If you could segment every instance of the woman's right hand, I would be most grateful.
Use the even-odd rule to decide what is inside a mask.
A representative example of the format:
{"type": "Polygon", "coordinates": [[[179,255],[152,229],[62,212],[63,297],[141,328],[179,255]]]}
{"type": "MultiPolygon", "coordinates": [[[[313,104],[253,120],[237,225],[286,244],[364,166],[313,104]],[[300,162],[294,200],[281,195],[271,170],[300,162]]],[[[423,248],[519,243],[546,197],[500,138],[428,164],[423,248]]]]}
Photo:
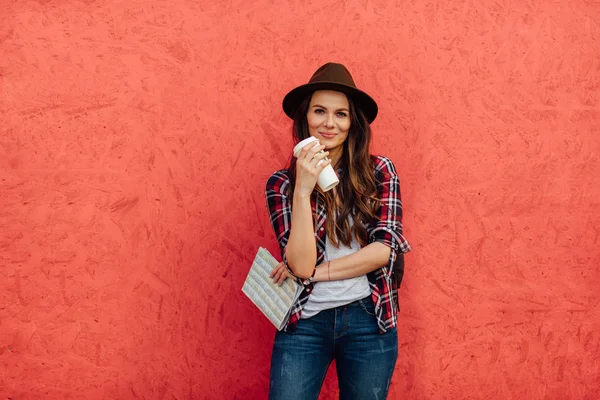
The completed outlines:
{"type": "Polygon", "coordinates": [[[315,142],[309,144],[302,149],[297,158],[296,167],[296,180],[294,193],[306,195],[310,195],[314,189],[319,175],[324,168],[331,164],[331,160],[326,158],[330,152],[325,151],[319,154],[316,154],[326,147],[315,142]],[[318,165],[317,165],[321,160],[325,160],[318,165]]]}

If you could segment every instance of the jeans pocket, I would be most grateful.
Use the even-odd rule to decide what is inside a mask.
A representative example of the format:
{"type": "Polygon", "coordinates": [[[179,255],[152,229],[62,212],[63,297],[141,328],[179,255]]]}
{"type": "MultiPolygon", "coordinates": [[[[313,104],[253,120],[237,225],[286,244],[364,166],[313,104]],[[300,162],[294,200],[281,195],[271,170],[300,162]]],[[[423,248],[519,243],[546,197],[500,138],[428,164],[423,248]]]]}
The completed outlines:
{"type": "Polygon", "coordinates": [[[359,302],[361,309],[371,316],[375,316],[375,308],[372,300],[371,297],[366,297],[366,298],[359,300],[359,302]]]}

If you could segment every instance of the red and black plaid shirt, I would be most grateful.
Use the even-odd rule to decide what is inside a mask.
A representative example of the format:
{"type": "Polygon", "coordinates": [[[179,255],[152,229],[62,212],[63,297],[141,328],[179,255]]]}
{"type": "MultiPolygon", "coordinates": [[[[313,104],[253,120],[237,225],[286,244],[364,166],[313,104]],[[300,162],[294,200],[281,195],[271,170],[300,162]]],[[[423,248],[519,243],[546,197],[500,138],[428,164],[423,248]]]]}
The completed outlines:
{"type": "MultiPolygon", "coordinates": [[[[375,177],[377,182],[378,194],[382,204],[378,212],[379,221],[367,226],[370,243],[377,241],[391,247],[389,262],[385,265],[367,274],[370,286],[379,328],[382,333],[396,326],[398,301],[397,294],[397,285],[392,276],[392,271],[396,254],[409,252],[412,248],[402,234],[402,208],[399,179],[396,173],[394,165],[389,158],[382,156],[371,156],[373,163],[375,177]]],[[[288,193],[290,181],[286,170],[280,170],[271,175],[266,184],[266,198],[270,216],[270,220],[280,247],[283,261],[287,264],[285,250],[289,237],[292,218],[292,208],[288,193]]],[[[314,222],[317,252],[316,266],[324,262],[326,243],[326,211],[323,199],[318,196],[311,196],[311,203],[313,212],[316,217],[314,222]]],[[[313,288],[312,283],[305,286],[303,291],[296,303],[292,307],[292,311],[284,330],[290,332],[294,332],[304,307],[313,288]]]]}

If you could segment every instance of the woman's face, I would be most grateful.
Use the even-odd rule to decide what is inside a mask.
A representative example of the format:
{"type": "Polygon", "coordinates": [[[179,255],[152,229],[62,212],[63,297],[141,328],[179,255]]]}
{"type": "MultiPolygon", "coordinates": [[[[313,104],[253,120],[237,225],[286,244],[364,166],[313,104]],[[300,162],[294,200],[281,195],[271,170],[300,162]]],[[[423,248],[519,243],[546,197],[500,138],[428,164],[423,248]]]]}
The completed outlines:
{"type": "Polygon", "coordinates": [[[310,135],[315,137],[319,140],[321,144],[326,146],[326,150],[330,152],[329,156],[332,160],[334,165],[339,159],[343,148],[343,144],[347,138],[350,125],[350,116],[348,99],[344,93],[330,90],[320,90],[313,93],[307,114],[307,120],[310,135]]]}

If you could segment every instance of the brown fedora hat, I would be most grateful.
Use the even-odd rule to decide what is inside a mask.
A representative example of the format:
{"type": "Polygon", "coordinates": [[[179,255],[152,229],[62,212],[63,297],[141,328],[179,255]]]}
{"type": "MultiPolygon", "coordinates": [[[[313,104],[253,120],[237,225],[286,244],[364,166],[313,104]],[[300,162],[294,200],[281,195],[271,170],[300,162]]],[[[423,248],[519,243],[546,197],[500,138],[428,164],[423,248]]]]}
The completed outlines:
{"type": "Polygon", "coordinates": [[[327,63],[319,68],[313,75],[307,84],[302,85],[290,91],[283,99],[283,109],[287,116],[293,119],[295,111],[308,94],[318,90],[333,90],[342,92],[351,97],[354,102],[363,112],[370,124],[376,118],[378,111],[378,107],[375,101],[367,94],[357,88],[349,71],[344,65],[337,63],[327,63]]]}

